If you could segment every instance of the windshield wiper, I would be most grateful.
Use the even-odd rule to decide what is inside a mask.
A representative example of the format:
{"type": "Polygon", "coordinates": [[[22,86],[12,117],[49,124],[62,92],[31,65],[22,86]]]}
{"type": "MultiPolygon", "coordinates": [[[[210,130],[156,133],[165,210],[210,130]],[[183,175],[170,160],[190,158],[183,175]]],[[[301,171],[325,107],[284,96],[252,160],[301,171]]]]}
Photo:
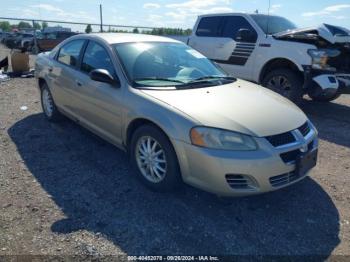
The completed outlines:
{"type": "Polygon", "coordinates": [[[230,80],[235,81],[236,79],[236,78],[228,76],[216,76],[212,75],[214,76],[205,76],[194,79],[186,83],[189,84],[199,82],[206,81],[214,79],[225,80],[230,80]]]}
{"type": "Polygon", "coordinates": [[[159,81],[157,80],[162,81],[172,82],[184,84],[187,83],[176,79],[169,78],[155,77],[146,77],[144,78],[140,78],[132,80],[135,82],[141,81],[145,81],[152,80],[159,81]]]}

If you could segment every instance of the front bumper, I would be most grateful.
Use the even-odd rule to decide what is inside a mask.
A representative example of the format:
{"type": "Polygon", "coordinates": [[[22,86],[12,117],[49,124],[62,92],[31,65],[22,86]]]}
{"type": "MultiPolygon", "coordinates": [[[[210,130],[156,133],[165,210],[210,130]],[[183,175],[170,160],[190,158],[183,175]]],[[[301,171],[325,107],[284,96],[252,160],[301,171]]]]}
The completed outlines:
{"type": "Polygon", "coordinates": [[[335,72],[326,70],[317,70],[313,69],[309,66],[304,66],[304,85],[305,89],[309,90],[312,89],[319,89],[319,92],[328,93],[331,95],[336,93],[339,87],[339,82],[336,76],[335,77],[335,72]]]}
{"type": "Polygon", "coordinates": [[[293,184],[301,180],[306,177],[308,173],[302,176],[297,176],[295,172],[296,166],[294,161],[287,162],[281,158],[281,154],[289,154],[289,152],[295,152],[307,145],[307,151],[317,150],[318,146],[317,131],[312,127],[307,135],[302,139],[290,144],[275,147],[270,144],[266,138],[255,138],[259,147],[258,151],[238,152],[215,150],[202,148],[180,141],[172,141],[177,154],[184,182],[201,189],[215,194],[221,196],[239,196],[252,195],[277,190],[293,184]]]}
{"type": "Polygon", "coordinates": [[[350,73],[337,73],[336,76],[340,85],[340,92],[343,93],[350,94],[350,73]]]}

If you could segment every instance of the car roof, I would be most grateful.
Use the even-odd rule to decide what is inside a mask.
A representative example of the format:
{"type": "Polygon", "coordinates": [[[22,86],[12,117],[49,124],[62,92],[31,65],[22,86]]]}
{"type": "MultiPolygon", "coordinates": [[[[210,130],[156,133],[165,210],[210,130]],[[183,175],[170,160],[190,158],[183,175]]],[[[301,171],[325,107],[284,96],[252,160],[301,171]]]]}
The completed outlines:
{"type": "Polygon", "coordinates": [[[239,12],[235,12],[231,13],[217,13],[205,14],[198,16],[200,17],[204,17],[219,16],[232,16],[236,15],[243,16],[247,16],[251,15],[249,13],[239,12]]]}
{"type": "Polygon", "coordinates": [[[263,13],[251,13],[239,12],[235,12],[233,13],[216,13],[200,15],[199,17],[204,17],[221,16],[236,16],[234,15],[243,16],[278,16],[276,15],[270,15],[263,13]]]}
{"type": "Polygon", "coordinates": [[[82,34],[78,36],[81,37],[92,38],[97,38],[101,39],[105,41],[109,44],[113,44],[131,42],[172,42],[176,43],[180,41],[178,41],[170,38],[145,34],[123,33],[94,33],[90,34],[82,34]]]}

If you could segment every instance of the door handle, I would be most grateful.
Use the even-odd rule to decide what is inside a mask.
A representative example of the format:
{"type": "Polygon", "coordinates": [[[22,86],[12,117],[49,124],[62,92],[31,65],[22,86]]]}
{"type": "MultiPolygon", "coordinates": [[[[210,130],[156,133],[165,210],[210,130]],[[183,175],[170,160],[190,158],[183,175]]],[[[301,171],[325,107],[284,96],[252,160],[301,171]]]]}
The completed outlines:
{"type": "Polygon", "coordinates": [[[50,72],[54,71],[53,70],[53,67],[49,67],[48,70],[50,72]]]}
{"type": "Polygon", "coordinates": [[[78,81],[76,81],[77,86],[81,87],[82,85],[82,83],[78,81]]]}

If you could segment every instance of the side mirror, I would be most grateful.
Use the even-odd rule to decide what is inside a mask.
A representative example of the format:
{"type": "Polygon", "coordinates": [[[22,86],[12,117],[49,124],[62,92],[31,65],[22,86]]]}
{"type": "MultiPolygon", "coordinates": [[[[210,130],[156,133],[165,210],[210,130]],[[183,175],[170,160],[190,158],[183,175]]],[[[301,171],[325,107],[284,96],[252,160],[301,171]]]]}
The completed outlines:
{"type": "Polygon", "coordinates": [[[235,39],[238,41],[245,42],[252,42],[256,40],[255,37],[255,35],[251,30],[243,28],[237,32],[235,39]]]}
{"type": "Polygon", "coordinates": [[[100,82],[106,83],[116,86],[114,85],[118,85],[120,83],[119,80],[114,78],[107,70],[103,69],[95,69],[89,73],[90,78],[95,81],[100,82]]]}

